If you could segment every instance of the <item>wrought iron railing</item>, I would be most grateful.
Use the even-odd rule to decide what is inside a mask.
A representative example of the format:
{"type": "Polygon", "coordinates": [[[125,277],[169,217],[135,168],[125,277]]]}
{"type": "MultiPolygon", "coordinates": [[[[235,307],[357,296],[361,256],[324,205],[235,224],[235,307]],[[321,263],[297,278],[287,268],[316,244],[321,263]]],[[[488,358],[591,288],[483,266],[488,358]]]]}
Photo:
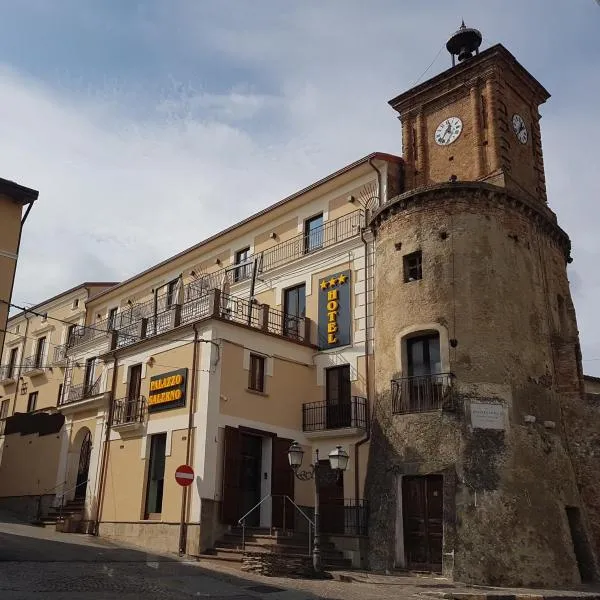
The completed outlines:
{"type": "Polygon", "coordinates": [[[13,379],[16,375],[17,366],[8,364],[9,365],[0,365],[0,381],[9,379],[13,379]]]}
{"type": "Polygon", "coordinates": [[[392,412],[397,414],[425,412],[440,410],[454,410],[453,377],[451,373],[442,373],[396,379],[391,381],[392,403],[392,412]]]}
{"type": "Polygon", "coordinates": [[[226,319],[253,327],[260,327],[261,323],[261,310],[260,305],[248,299],[243,299],[227,294],[220,294],[220,317],[226,319]]]}
{"type": "Polygon", "coordinates": [[[67,391],[59,401],[59,405],[69,404],[75,402],[95,396],[100,393],[100,376],[92,384],[85,383],[69,387],[67,391]]]}
{"type": "Polygon", "coordinates": [[[320,520],[322,533],[333,535],[338,534],[360,536],[368,536],[368,505],[366,500],[346,499],[321,502],[320,509],[320,520]]]}
{"type": "Polygon", "coordinates": [[[355,236],[359,234],[364,220],[363,211],[357,210],[347,215],[328,221],[321,226],[312,230],[308,233],[302,233],[263,252],[261,267],[262,273],[304,256],[355,236]]]}
{"type": "Polygon", "coordinates": [[[146,399],[144,396],[140,396],[132,399],[128,398],[124,398],[116,400],[114,405],[112,421],[112,425],[114,426],[137,423],[143,422],[146,414],[146,399]]]}
{"type": "Polygon", "coordinates": [[[37,355],[37,354],[25,358],[22,362],[22,369],[23,373],[27,373],[35,370],[44,369],[44,359],[42,355],[37,355]]]}
{"type": "Polygon", "coordinates": [[[205,318],[211,313],[211,295],[206,292],[198,296],[192,296],[190,299],[185,301],[181,308],[181,323],[183,324],[188,323],[205,318]]]}
{"type": "Polygon", "coordinates": [[[65,345],[57,345],[54,350],[53,361],[54,363],[58,363],[62,362],[66,360],[66,354],[67,346],[65,345]]]}
{"type": "Polygon", "coordinates": [[[109,319],[104,319],[89,325],[82,325],[75,327],[71,333],[67,342],[67,349],[71,349],[91,340],[100,338],[109,334],[109,319]]]}
{"type": "Polygon", "coordinates": [[[302,412],[303,422],[303,432],[309,432],[347,428],[355,428],[366,429],[368,424],[368,403],[365,397],[352,396],[345,401],[342,400],[335,404],[324,402],[315,402],[303,404],[302,412]]]}

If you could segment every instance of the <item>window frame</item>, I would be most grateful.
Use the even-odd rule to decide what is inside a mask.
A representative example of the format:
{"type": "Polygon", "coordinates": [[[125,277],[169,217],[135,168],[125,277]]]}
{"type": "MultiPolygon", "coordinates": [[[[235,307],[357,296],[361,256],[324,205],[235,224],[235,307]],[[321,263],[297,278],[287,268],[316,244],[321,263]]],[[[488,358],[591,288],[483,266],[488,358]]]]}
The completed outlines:
{"type": "Polygon", "coordinates": [[[250,351],[249,360],[248,390],[260,393],[266,393],[266,362],[267,358],[263,355],[250,351]],[[258,364],[258,369],[256,372],[254,366],[258,364]]]}
{"type": "Polygon", "coordinates": [[[42,367],[43,365],[46,348],[47,336],[42,336],[36,339],[35,356],[35,366],[38,368],[42,367]]]}
{"type": "Polygon", "coordinates": [[[15,373],[15,370],[17,366],[19,353],[19,348],[15,347],[10,350],[8,366],[9,366],[8,375],[9,378],[12,378],[15,373]],[[14,356],[14,361],[12,360],[14,356]]]}
{"type": "Polygon", "coordinates": [[[251,248],[252,247],[248,246],[239,250],[235,251],[234,256],[234,264],[236,267],[234,271],[234,282],[239,282],[247,279],[251,277],[250,264],[245,264],[241,266],[236,266],[241,263],[246,261],[250,258],[251,254],[251,248]]]}
{"type": "Polygon", "coordinates": [[[10,405],[10,398],[4,398],[0,403],[0,420],[6,419],[8,416],[10,405]]]}
{"type": "Polygon", "coordinates": [[[403,278],[405,283],[408,283],[421,280],[423,279],[422,256],[422,250],[418,250],[403,256],[403,278]],[[411,277],[411,270],[416,270],[416,277],[411,277]],[[413,259],[416,260],[416,264],[412,265],[410,263],[413,259]]]}
{"type": "Polygon", "coordinates": [[[108,323],[106,324],[108,325],[107,330],[111,331],[115,330],[115,327],[118,314],[118,306],[116,307],[109,308],[107,318],[108,323]]]}
{"type": "Polygon", "coordinates": [[[283,334],[287,335],[292,332],[298,338],[300,334],[299,327],[299,319],[302,319],[306,317],[306,283],[304,282],[284,289],[283,292],[283,327],[283,334]],[[289,311],[290,297],[291,293],[301,289],[305,290],[301,297],[298,293],[296,300],[296,304],[299,310],[301,303],[303,305],[303,309],[301,312],[300,310],[293,313],[289,311]],[[296,318],[287,319],[288,315],[296,318]],[[302,303],[300,300],[302,297],[302,303]]]}
{"type": "Polygon", "coordinates": [[[175,300],[176,292],[177,288],[178,278],[169,281],[166,285],[167,290],[166,293],[166,308],[170,308],[176,304],[175,300]]]}
{"type": "Polygon", "coordinates": [[[39,393],[39,391],[34,391],[29,393],[28,397],[27,406],[27,413],[34,412],[36,409],[37,401],[39,393]]]}
{"type": "Polygon", "coordinates": [[[304,253],[307,254],[322,249],[324,246],[324,229],[325,221],[323,212],[322,212],[304,220],[303,228],[304,234],[304,253]],[[319,224],[320,231],[318,235],[311,231],[311,224],[320,220],[320,226],[319,224]],[[313,237],[318,238],[317,243],[313,243],[313,237]]]}

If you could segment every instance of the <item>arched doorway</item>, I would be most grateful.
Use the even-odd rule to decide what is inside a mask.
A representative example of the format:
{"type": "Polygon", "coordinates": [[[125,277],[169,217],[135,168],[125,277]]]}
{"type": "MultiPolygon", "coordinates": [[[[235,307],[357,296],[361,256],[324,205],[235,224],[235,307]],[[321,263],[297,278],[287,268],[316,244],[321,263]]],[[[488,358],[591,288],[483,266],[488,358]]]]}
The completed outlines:
{"type": "Polygon", "coordinates": [[[89,469],[92,444],[92,438],[90,430],[86,429],[80,450],[78,468],[76,478],[75,499],[84,499],[86,495],[87,482],[89,473],[89,469]]]}

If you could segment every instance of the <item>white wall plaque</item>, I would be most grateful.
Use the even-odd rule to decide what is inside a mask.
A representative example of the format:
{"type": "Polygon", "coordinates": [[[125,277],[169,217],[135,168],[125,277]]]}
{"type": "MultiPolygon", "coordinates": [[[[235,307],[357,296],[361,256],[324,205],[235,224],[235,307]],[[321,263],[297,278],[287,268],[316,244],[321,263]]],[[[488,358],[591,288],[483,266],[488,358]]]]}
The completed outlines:
{"type": "Polygon", "coordinates": [[[505,429],[505,408],[502,404],[492,403],[485,403],[475,402],[471,404],[471,423],[473,428],[503,430],[505,429]]]}

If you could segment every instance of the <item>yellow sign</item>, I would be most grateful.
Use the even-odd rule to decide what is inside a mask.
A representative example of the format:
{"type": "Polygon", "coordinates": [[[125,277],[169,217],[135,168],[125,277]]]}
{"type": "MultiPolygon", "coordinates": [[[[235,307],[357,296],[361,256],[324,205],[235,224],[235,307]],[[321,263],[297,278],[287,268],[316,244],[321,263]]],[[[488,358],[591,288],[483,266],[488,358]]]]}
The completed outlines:
{"type": "Polygon", "coordinates": [[[152,377],[150,381],[150,385],[148,401],[148,410],[151,412],[185,405],[185,392],[187,376],[187,369],[179,369],[179,370],[152,377]]]}

